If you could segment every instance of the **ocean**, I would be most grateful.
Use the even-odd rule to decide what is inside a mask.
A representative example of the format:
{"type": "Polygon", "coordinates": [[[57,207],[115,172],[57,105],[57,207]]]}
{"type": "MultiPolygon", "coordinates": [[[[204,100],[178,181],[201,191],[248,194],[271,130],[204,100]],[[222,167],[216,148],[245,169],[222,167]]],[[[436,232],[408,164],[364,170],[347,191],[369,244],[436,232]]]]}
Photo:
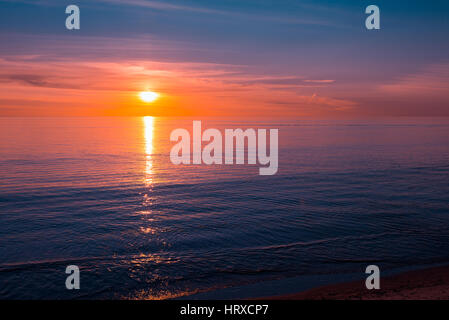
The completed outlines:
{"type": "Polygon", "coordinates": [[[233,288],[234,297],[245,297],[244,287],[266,284],[263,295],[281,294],[293,289],[287,285],[269,286],[273,283],[286,283],[291,279],[308,279],[319,276],[336,278],[349,274],[363,274],[367,265],[378,264],[382,271],[449,262],[449,119],[409,118],[358,120],[263,120],[144,118],[121,117],[81,118],[0,118],[0,299],[157,299],[213,296],[213,292],[233,288]],[[193,120],[202,120],[203,128],[279,128],[279,170],[275,176],[259,176],[259,165],[175,165],[170,162],[170,132],[177,128],[191,129],[193,120]],[[80,290],[66,290],[67,265],[77,265],[80,269],[80,290]]]}

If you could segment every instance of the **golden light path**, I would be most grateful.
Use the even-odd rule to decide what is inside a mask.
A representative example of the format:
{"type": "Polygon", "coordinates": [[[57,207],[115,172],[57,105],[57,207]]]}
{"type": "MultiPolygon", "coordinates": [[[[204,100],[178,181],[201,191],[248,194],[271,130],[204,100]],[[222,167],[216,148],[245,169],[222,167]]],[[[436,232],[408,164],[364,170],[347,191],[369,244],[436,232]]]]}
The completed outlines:
{"type": "Polygon", "coordinates": [[[144,125],[145,154],[146,159],[145,168],[145,183],[147,187],[152,185],[153,179],[152,157],[153,151],[153,140],[154,122],[154,118],[150,116],[145,116],[147,117],[143,117],[144,125]]]}

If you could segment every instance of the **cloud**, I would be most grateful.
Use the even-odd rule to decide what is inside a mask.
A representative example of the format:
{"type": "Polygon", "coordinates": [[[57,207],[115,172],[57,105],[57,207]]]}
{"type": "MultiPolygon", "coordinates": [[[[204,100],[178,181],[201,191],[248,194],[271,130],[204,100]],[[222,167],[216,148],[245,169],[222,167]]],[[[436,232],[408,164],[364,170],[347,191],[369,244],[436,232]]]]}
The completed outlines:
{"type": "MultiPolygon", "coordinates": [[[[335,27],[340,25],[332,21],[325,17],[319,17],[319,12],[326,12],[325,6],[320,8],[316,7],[301,5],[306,11],[302,18],[297,15],[292,15],[287,13],[273,12],[270,14],[263,13],[252,10],[251,12],[242,12],[241,9],[227,10],[222,10],[199,6],[174,4],[167,1],[137,0],[97,0],[95,1],[90,1],[89,5],[97,3],[102,3],[126,7],[131,7],[144,8],[165,11],[177,11],[185,13],[196,13],[208,15],[219,15],[227,17],[233,17],[239,19],[270,22],[286,24],[311,25],[315,25],[335,27]]],[[[60,1],[54,0],[0,0],[0,2],[19,2],[24,4],[46,6],[60,6],[60,1]]]]}
{"type": "Polygon", "coordinates": [[[324,87],[325,85],[334,83],[336,80],[308,80],[303,77],[293,76],[288,77],[254,77],[251,79],[235,79],[231,80],[231,82],[247,86],[257,85],[272,86],[272,87],[281,86],[285,88],[289,87],[302,88],[300,87],[307,88],[324,87]]]}
{"type": "Polygon", "coordinates": [[[400,78],[391,83],[382,85],[379,88],[382,92],[394,95],[402,95],[406,97],[415,96],[427,96],[444,95],[449,97],[449,64],[437,64],[428,66],[419,72],[407,75],[400,78]]]}
{"type": "Polygon", "coordinates": [[[274,14],[269,15],[258,13],[246,13],[239,11],[220,10],[196,6],[190,6],[174,4],[167,2],[140,0],[98,0],[101,2],[125,6],[131,6],[161,10],[176,11],[191,12],[196,13],[220,15],[230,17],[255,20],[266,21],[289,24],[332,26],[335,28],[336,24],[328,19],[324,19],[305,17],[307,18],[292,17],[284,14],[281,16],[274,14]]]}
{"type": "Polygon", "coordinates": [[[9,81],[22,83],[34,86],[47,86],[48,84],[44,76],[32,74],[9,74],[11,75],[5,74],[7,75],[0,75],[0,82],[11,82],[9,81]]]}
{"type": "Polygon", "coordinates": [[[97,0],[101,2],[126,6],[134,6],[154,9],[165,10],[187,11],[194,12],[212,14],[227,14],[228,12],[217,10],[199,7],[179,5],[171,4],[167,2],[152,1],[138,0],[125,0],[127,1],[119,0],[97,0]]]}
{"type": "Polygon", "coordinates": [[[311,83],[319,83],[324,84],[333,83],[337,80],[304,80],[304,82],[311,83]]]}

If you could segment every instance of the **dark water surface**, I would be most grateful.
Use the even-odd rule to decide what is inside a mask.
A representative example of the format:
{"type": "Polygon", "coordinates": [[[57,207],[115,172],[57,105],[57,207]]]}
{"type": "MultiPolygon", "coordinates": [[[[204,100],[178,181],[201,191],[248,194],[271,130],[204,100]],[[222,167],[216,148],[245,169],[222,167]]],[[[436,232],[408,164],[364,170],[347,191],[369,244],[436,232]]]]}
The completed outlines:
{"type": "Polygon", "coordinates": [[[174,128],[192,128],[192,121],[154,118],[44,118],[40,119],[0,118],[0,297],[13,299],[72,298],[169,298],[218,289],[296,277],[363,272],[367,264],[377,264],[385,269],[449,262],[449,120],[417,119],[330,121],[246,121],[204,120],[203,128],[279,128],[279,170],[276,176],[258,176],[258,166],[206,166],[175,166],[169,161],[170,133],[174,128]],[[79,265],[81,272],[81,290],[65,290],[65,267],[71,264],[79,265]]]}

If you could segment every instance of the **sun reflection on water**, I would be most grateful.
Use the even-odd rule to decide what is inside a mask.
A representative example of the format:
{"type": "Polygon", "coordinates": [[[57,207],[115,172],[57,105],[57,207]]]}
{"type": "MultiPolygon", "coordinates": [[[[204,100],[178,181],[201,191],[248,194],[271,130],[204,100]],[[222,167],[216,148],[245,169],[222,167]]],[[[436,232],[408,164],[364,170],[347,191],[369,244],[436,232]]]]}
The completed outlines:
{"type": "MultiPolygon", "coordinates": [[[[164,283],[159,280],[163,278],[163,274],[157,272],[156,270],[169,264],[175,264],[180,262],[172,257],[164,257],[155,252],[146,251],[134,256],[128,261],[130,268],[129,277],[140,283],[144,284],[145,289],[139,289],[129,295],[122,298],[127,299],[143,299],[158,300],[174,298],[191,294],[196,292],[185,288],[175,289],[171,289],[164,283]]],[[[145,158],[145,166],[143,172],[145,187],[145,192],[143,193],[142,210],[138,211],[142,219],[138,231],[142,235],[144,240],[150,243],[156,242],[164,248],[170,247],[170,243],[167,242],[162,235],[168,229],[158,226],[157,219],[153,215],[152,207],[154,199],[153,191],[154,183],[154,170],[153,166],[154,158],[154,137],[155,117],[147,116],[143,118],[143,128],[144,146],[143,150],[145,158]]]]}
{"type": "Polygon", "coordinates": [[[154,118],[150,116],[145,116],[147,117],[143,117],[144,125],[145,152],[145,158],[146,156],[145,165],[145,185],[148,187],[152,186],[153,180],[153,161],[152,157],[153,153],[153,140],[154,122],[154,118]]]}

